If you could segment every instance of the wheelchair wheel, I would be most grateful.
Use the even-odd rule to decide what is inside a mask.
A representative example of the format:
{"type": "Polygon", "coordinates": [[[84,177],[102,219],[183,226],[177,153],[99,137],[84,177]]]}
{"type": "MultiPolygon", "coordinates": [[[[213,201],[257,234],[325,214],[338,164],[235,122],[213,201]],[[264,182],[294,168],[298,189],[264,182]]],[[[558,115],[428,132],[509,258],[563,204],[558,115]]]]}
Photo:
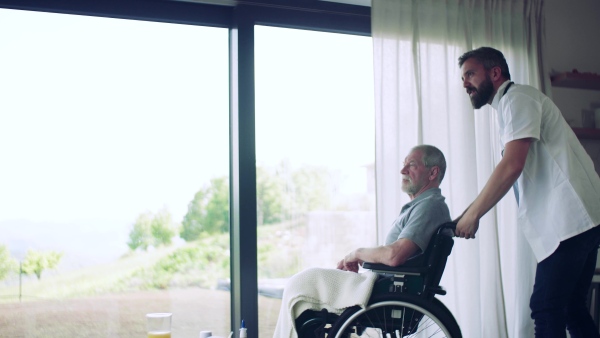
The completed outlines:
{"type": "Polygon", "coordinates": [[[416,337],[431,337],[440,338],[445,337],[458,338],[462,337],[459,326],[449,310],[438,299],[427,300],[417,296],[406,294],[395,294],[393,295],[379,295],[373,297],[364,309],[357,306],[345,310],[331,328],[328,333],[327,338],[380,337],[385,338],[416,337]]]}

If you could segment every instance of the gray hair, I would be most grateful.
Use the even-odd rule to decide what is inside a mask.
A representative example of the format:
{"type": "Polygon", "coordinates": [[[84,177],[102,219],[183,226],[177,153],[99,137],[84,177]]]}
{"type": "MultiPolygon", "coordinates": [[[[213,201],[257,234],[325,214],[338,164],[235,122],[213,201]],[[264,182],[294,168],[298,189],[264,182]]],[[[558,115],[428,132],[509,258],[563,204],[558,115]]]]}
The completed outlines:
{"type": "Polygon", "coordinates": [[[421,151],[423,155],[422,160],[424,164],[428,169],[436,166],[439,168],[438,183],[441,183],[445,175],[446,167],[446,161],[443,153],[437,147],[430,145],[419,145],[412,148],[411,152],[417,151],[421,151]]]}

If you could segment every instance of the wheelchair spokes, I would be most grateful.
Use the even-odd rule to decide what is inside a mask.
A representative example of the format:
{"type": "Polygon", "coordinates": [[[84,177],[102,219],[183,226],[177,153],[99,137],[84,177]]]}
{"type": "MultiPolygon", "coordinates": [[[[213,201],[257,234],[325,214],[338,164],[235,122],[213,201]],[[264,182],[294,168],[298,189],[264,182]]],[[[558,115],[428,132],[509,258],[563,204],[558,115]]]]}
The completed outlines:
{"type": "Polygon", "coordinates": [[[355,307],[348,310],[340,316],[340,320],[332,327],[327,338],[399,338],[403,337],[416,338],[429,338],[460,337],[460,331],[453,317],[441,307],[434,302],[419,302],[411,297],[400,296],[393,300],[379,301],[372,303],[363,309],[355,307]]]}

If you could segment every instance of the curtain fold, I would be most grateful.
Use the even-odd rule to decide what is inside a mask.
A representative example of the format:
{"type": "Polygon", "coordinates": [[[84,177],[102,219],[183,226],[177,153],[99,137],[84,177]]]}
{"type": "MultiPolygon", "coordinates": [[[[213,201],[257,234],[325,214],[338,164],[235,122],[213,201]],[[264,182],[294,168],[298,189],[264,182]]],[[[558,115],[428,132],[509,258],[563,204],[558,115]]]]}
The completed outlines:
{"type": "MultiPolygon", "coordinates": [[[[495,114],[489,106],[474,111],[462,85],[458,57],[467,51],[482,46],[490,46],[501,50],[507,59],[514,82],[536,86],[547,93],[550,85],[541,54],[543,47],[543,0],[372,0],[372,30],[374,54],[376,121],[376,149],[377,211],[379,241],[383,242],[385,234],[408,197],[401,191],[400,172],[404,158],[412,147],[418,144],[433,144],[443,151],[449,165],[442,187],[453,217],[458,217],[483,187],[500,157],[500,146],[495,123],[495,114]]],[[[535,258],[516,225],[516,203],[511,190],[498,205],[482,218],[476,240],[456,239],[442,282],[449,294],[440,298],[457,318],[465,337],[533,337],[533,326],[528,305],[535,271],[535,258]]]]}

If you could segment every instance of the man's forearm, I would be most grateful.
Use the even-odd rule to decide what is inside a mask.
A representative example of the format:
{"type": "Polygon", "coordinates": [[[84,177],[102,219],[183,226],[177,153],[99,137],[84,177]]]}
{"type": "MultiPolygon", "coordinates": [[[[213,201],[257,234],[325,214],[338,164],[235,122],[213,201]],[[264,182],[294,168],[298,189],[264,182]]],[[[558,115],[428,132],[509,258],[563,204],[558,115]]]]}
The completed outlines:
{"type": "Polygon", "coordinates": [[[355,252],[356,257],[357,261],[361,264],[364,262],[387,264],[387,256],[389,256],[391,250],[385,246],[378,246],[380,247],[366,248],[358,248],[355,252]]]}
{"type": "Polygon", "coordinates": [[[416,254],[420,249],[415,243],[408,239],[402,238],[391,244],[372,248],[360,248],[355,251],[355,255],[360,264],[367,262],[383,264],[391,266],[397,266],[402,264],[409,258],[416,254]]]}

